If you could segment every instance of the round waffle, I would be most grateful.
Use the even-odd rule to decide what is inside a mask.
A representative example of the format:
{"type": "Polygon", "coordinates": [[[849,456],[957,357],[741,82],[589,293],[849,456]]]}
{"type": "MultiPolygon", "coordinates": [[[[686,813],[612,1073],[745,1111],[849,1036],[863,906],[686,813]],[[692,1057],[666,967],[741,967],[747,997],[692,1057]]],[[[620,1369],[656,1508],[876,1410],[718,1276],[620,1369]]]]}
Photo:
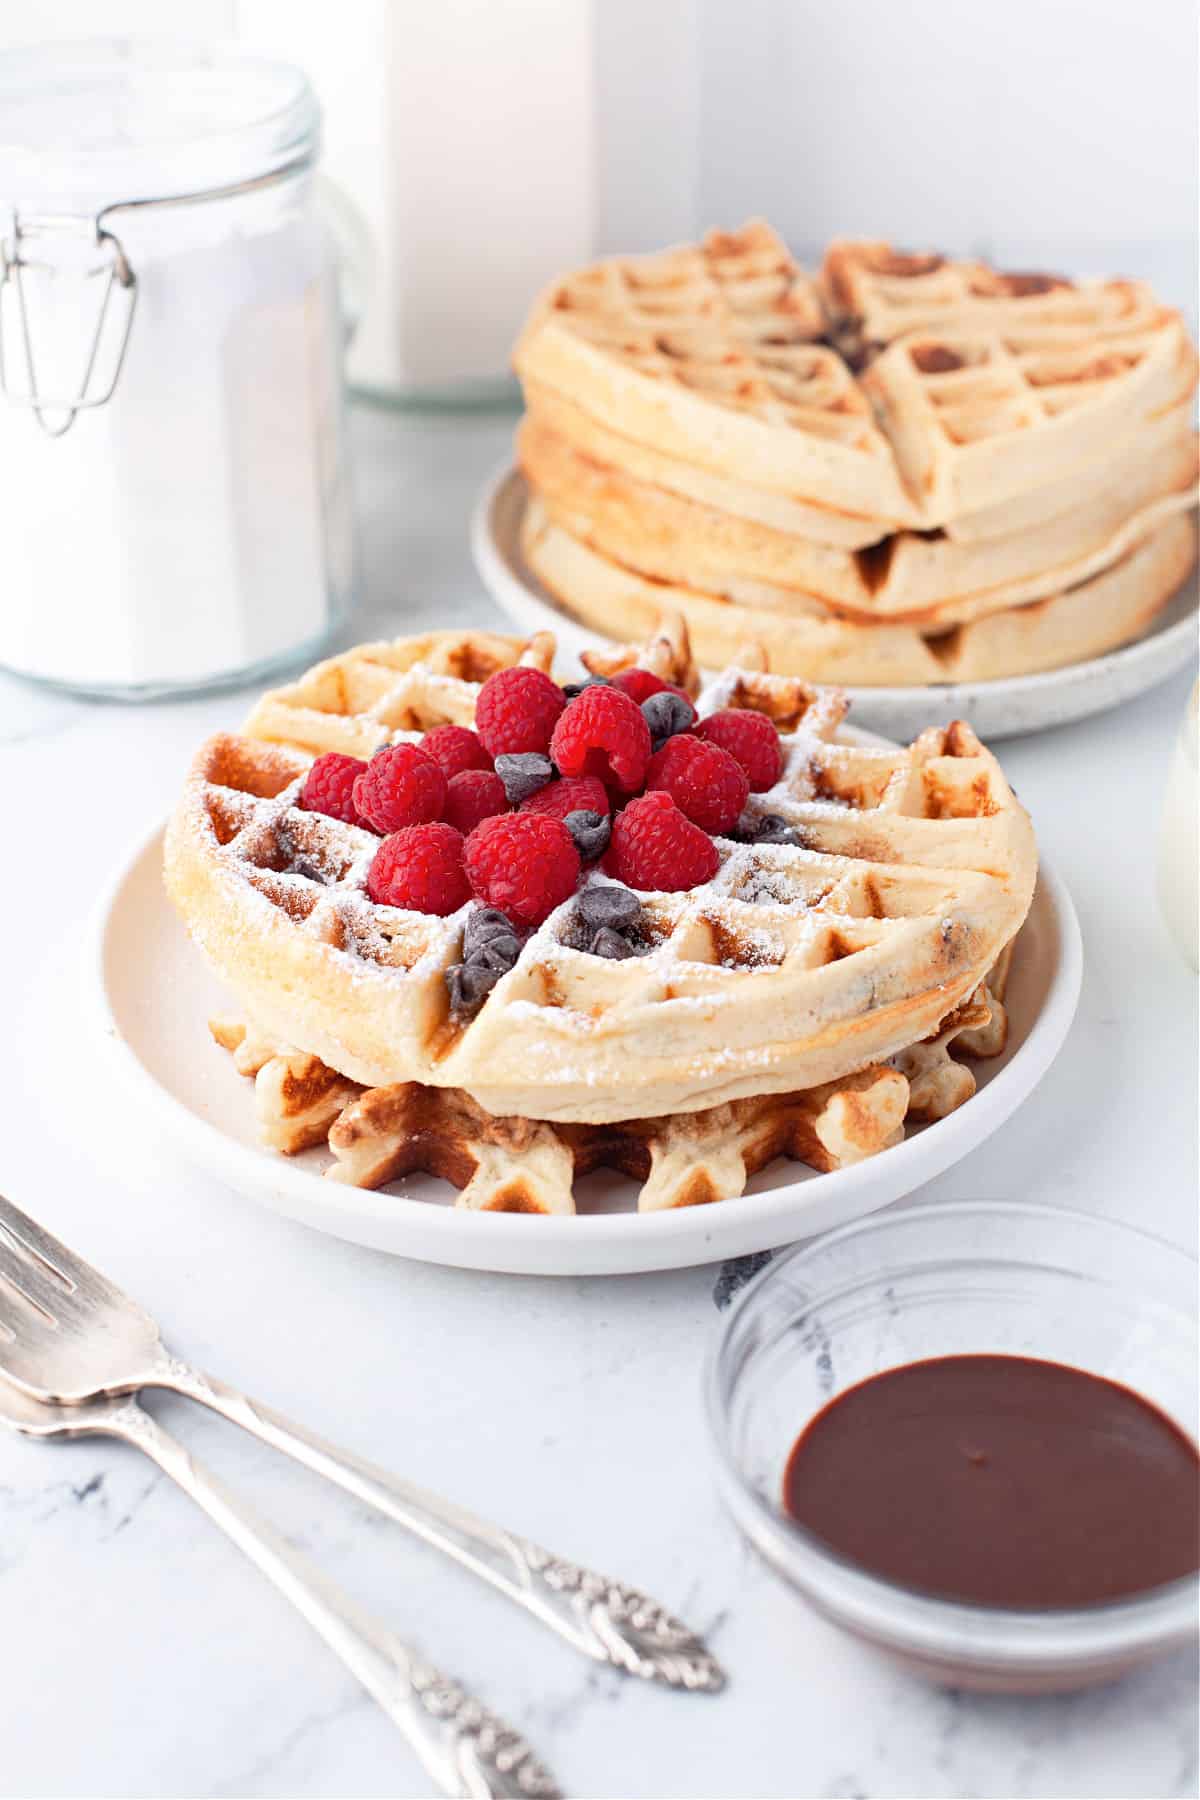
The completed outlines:
{"type": "Polygon", "coordinates": [[[691,586],[646,576],[604,555],[550,517],[540,500],[530,499],[522,521],[521,550],[529,567],[564,610],[596,631],[619,637],[654,633],[665,614],[675,612],[685,617],[698,658],[708,668],[720,668],[749,640],[763,645],[771,671],[861,687],[911,686],[993,680],[1057,668],[1097,656],[1140,635],[1178,590],[1196,560],[1196,527],[1190,515],[1166,516],[1118,562],[1074,587],[1022,605],[1004,608],[957,626],[925,628],[890,620],[873,623],[838,616],[808,597],[758,587],[733,599],[691,586]]]}
{"type": "MultiPolygon", "coordinates": [[[[964,724],[924,732],[908,749],[867,749],[835,741],[845,702],[804,682],[733,668],[699,697],[699,712],[745,706],[770,715],[783,735],[784,775],[774,791],[752,797],[753,810],[783,816],[797,841],[771,844],[717,840],[721,866],[711,884],[687,892],[642,894],[641,954],[610,962],[585,951],[574,896],[525,941],[517,961],[467,1022],[450,1013],[445,971],[459,960],[467,908],[445,919],[371,903],[364,884],[379,838],[296,805],[310,760],[329,748],[362,755],[446,721],[469,724],[478,687],[492,669],[522,660],[547,667],[553,643],[453,633],[357,648],[262,699],[241,733],[217,735],[199,750],[167,837],[166,883],[191,932],[261,1034],[302,1048],[337,1073],[371,1088],[407,1081],[462,1090],[490,1113],[586,1124],[701,1110],[742,1097],[809,1089],[889,1057],[925,1038],[977,990],[1026,915],[1037,871],[1032,827],[994,759],[964,724]]],[[[593,659],[605,674],[639,660],[670,679],[688,675],[687,644],[678,631],[639,658],[631,651],[593,659]]]]}
{"type": "Polygon", "coordinates": [[[518,428],[516,446],[521,469],[551,519],[601,554],[654,580],[681,584],[746,604],[877,623],[911,624],[927,633],[1064,591],[1115,563],[1167,516],[1194,507],[1198,448],[1186,407],[1166,418],[1172,430],[1158,446],[1139,442],[1138,453],[1112,472],[1106,485],[1081,497],[1057,518],[998,540],[964,543],[905,531],[857,553],[780,531],[683,496],[578,451],[531,410],[518,428]]]}
{"type": "Polygon", "coordinates": [[[1073,284],[1060,279],[1005,276],[982,265],[953,265],[931,257],[899,258],[883,246],[839,246],[823,297],[770,228],[760,221],[656,256],[616,258],[563,275],[540,297],[516,346],[514,362],[532,406],[544,391],[569,404],[605,430],[711,477],[852,519],[867,543],[898,527],[937,528],[1018,498],[1085,469],[1095,471],[1195,390],[1198,360],[1181,318],[1129,283],[1073,284]],[[865,372],[844,333],[873,332],[865,372]]]}

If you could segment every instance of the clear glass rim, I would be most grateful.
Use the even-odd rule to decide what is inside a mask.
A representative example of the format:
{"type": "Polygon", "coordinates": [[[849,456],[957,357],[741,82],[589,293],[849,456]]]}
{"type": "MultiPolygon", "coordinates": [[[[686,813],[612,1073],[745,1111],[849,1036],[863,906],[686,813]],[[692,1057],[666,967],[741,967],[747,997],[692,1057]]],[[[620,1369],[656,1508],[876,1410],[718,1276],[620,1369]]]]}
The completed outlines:
{"type": "Polygon", "coordinates": [[[1197,1261],[1187,1250],[1154,1232],[1075,1209],[1005,1201],[928,1202],[866,1217],[792,1248],[768,1264],[739,1294],[721,1321],[709,1351],[704,1378],[706,1420],[717,1459],[718,1484],[734,1518],[773,1567],[836,1621],[898,1651],[980,1667],[1032,1669],[1130,1656],[1194,1635],[1197,1616],[1197,1578],[1187,1576],[1139,1594],[1085,1608],[1034,1610],[952,1601],[874,1575],[843,1557],[802,1526],[788,1519],[744,1474],[729,1432],[734,1377],[727,1363],[742,1320],[792,1265],[844,1241],[884,1234],[908,1223],[1006,1217],[1041,1223],[1053,1220],[1117,1238],[1138,1238],[1197,1274],[1197,1261]]]}
{"type": "Polygon", "coordinates": [[[213,77],[214,115],[210,122],[196,115],[183,133],[124,139],[110,126],[106,142],[23,133],[0,123],[0,202],[51,210],[96,209],[131,202],[199,195],[273,174],[316,157],[319,142],[320,108],[305,73],[285,61],[254,53],[235,43],[167,34],[159,36],[100,36],[15,46],[0,52],[0,122],[13,114],[2,102],[8,93],[34,105],[39,91],[51,101],[56,91],[87,90],[99,100],[108,87],[114,97],[131,80],[150,89],[156,79],[213,77]],[[241,79],[246,105],[230,104],[230,90],[241,79]]]}

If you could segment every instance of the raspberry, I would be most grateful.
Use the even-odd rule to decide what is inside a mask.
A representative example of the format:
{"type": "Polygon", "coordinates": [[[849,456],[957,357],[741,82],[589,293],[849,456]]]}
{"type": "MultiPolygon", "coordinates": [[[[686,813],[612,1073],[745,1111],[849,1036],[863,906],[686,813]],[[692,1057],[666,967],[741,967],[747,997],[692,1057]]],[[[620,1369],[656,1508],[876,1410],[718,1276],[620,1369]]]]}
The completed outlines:
{"type": "Polygon", "coordinates": [[[447,781],[441,767],[416,744],[402,743],[379,750],[358,776],[353,788],[353,800],[361,819],[381,835],[441,818],[446,800],[447,781]]]}
{"type": "Polygon", "coordinates": [[[566,704],[562,690],[544,673],[534,668],[517,666],[497,671],[486,680],[480,691],[476,705],[476,731],[490,756],[528,752],[546,753],[556,721],[566,704]]]}
{"type": "Polygon", "coordinates": [[[448,781],[466,770],[490,770],[493,762],[475,732],[465,727],[451,724],[434,727],[422,738],[420,747],[439,764],[448,781]]]}
{"type": "Polygon", "coordinates": [[[728,751],[690,735],[676,735],[652,756],[647,770],[646,791],[666,790],[686,817],[708,833],[726,835],[732,831],[747,800],[750,787],[745,769],[728,751]]]}
{"type": "Polygon", "coordinates": [[[463,862],[463,836],[451,826],[443,823],[426,823],[402,829],[386,837],[376,853],[367,876],[367,894],[376,903],[442,916],[455,912],[470,899],[470,890],[463,862]]]}
{"type": "Polygon", "coordinates": [[[563,820],[570,811],[592,811],[607,815],[610,809],[608,793],[601,781],[591,775],[553,781],[525,800],[520,809],[522,813],[539,813],[563,820]]]}
{"type": "Polygon", "coordinates": [[[368,766],[359,759],[337,753],[327,753],[318,757],[310,767],[297,802],[301,808],[318,812],[350,824],[357,824],[361,821],[353,803],[353,790],[356,778],[368,766]]]}
{"type": "Polygon", "coordinates": [[[636,702],[615,686],[594,686],[586,688],[567,708],[555,725],[549,752],[563,776],[592,775],[616,786],[623,792],[632,793],[640,790],[651,751],[650,730],[636,702]]]}
{"type": "Polygon", "coordinates": [[[634,799],[618,816],[614,824],[610,849],[603,865],[606,871],[629,887],[641,890],[680,891],[702,885],[712,879],[721,864],[714,840],[684,816],[668,793],[659,790],[634,799]]]}
{"type": "Polygon", "coordinates": [[[782,774],[783,758],[778,732],[773,722],[761,713],[742,709],[726,709],[715,713],[698,725],[697,734],[701,739],[717,745],[731,754],[747,772],[751,792],[762,792],[774,786],[782,774]]]}
{"type": "Polygon", "coordinates": [[[683,688],[665,681],[650,671],[634,667],[619,672],[611,678],[611,684],[628,695],[640,707],[645,700],[653,695],[664,691],[676,694],[685,699],[690,699],[683,688]]]}
{"type": "Polygon", "coordinates": [[[446,821],[466,837],[483,819],[509,811],[509,805],[503,784],[499,776],[489,769],[469,768],[454,776],[448,783],[445,815],[446,821]]]}
{"type": "Polygon", "coordinates": [[[520,926],[539,926],[551,912],[574,892],[580,878],[580,857],[569,831],[560,820],[535,813],[521,813],[485,820],[469,835],[463,857],[472,890],[486,905],[497,908],[520,926]]]}

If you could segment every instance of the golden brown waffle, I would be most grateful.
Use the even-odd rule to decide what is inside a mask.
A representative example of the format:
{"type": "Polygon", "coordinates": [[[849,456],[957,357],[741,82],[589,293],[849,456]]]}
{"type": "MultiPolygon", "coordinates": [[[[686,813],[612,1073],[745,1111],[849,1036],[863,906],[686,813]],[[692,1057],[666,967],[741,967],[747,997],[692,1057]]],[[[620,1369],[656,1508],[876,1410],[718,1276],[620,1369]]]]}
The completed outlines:
{"type": "MultiPolygon", "coordinates": [[[[537,303],[514,353],[530,409],[580,453],[695,501],[826,545],[858,550],[905,526],[929,530],[988,514],[995,534],[998,510],[1018,502],[1031,519],[1051,517],[1039,495],[1080,475],[1097,488],[1112,463],[1196,389],[1197,359],[1182,322],[1137,282],[1076,282],[897,252],[883,244],[834,244],[826,260],[821,292],[792,262],[780,240],[761,222],[653,257],[616,259],[562,276],[537,303]],[[863,347],[879,352],[857,378],[863,347]]],[[[968,524],[962,537],[986,535],[968,524]]]]}
{"type": "Polygon", "coordinates": [[[903,479],[931,525],[976,512],[1109,458],[1164,413],[1183,404],[1196,387],[1196,354],[1179,316],[1164,310],[1147,327],[1112,340],[1058,343],[1033,327],[993,332],[974,329],[910,335],[886,348],[866,370],[861,382],[892,445],[903,479]]]}
{"type": "Polygon", "coordinates": [[[975,1094],[975,1077],[951,1052],[988,1056],[1001,1053],[1006,1037],[1006,1015],[997,994],[1007,973],[1007,953],[984,987],[948,1019],[933,1039],[898,1054],[891,1067],[873,1066],[827,1086],[801,1093],[744,1099],[697,1113],[603,1125],[556,1125],[522,1118],[495,1118],[462,1092],[407,1083],[365,1091],[303,1052],[272,1045],[232,1018],[209,1021],[215,1040],[233,1053],[240,1072],[256,1077],[256,1107],[264,1143],[291,1155],[327,1142],[335,1158],[325,1174],[347,1185],[376,1189],[417,1170],[440,1177],[459,1189],[458,1206],[477,1210],[572,1213],[575,1177],[605,1166],[638,1182],[637,1210],[655,1211],[737,1197],[751,1175],[782,1155],[824,1172],[852,1165],[902,1140],[904,1122],[944,1117],[975,1094]]]}
{"type": "Polygon", "coordinates": [[[496,670],[519,662],[549,672],[555,650],[553,635],[544,632],[525,639],[479,631],[445,631],[363,645],[315,665],[298,682],[267,692],[255,706],[244,728],[246,737],[286,745],[314,756],[332,751],[368,759],[378,748],[407,734],[418,734],[440,723],[472,724],[478,688],[496,670]]]}
{"type": "Polygon", "coordinates": [[[530,500],[523,518],[521,544],[526,563],[563,609],[596,631],[625,638],[654,632],[666,614],[684,615],[699,662],[715,668],[740,655],[747,641],[764,646],[770,671],[856,686],[915,686],[991,680],[1061,667],[1099,655],[1140,635],[1173,597],[1195,563],[1197,530],[1189,514],[1168,516],[1116,563],[1072,588],[1025,604],[1003,608],[949,629],[837,616],[825,605],[804,596],[759,588],[735,600],[691,586],[648,577],[607,557],[553,521],[539,501],[530,500]]]}
{"type": "Polygon", "coordinates": [[[565,398],[607,428],[716,475],[877,521],[920,522],[866,399],[840,355],[817,341],[826,326],[816,291],[770,228],[758,221],[733,234],[712,233],[702,244],[648,257],[615,259],[564,276],[542,296],[516,347],[514,362],[522,381],[565,398]]]}
{"type": "Polygon", "coordinates": [[[826,252],[820,278],[821,292],[836,329],[866,349],[882,346],[907,333],[965,329],[1028,330],[1055,334],[1063,341],[1100,338],[1140,330],[1153,323],[1158,306],[1146,284],[1123,280],[1073,280],[1058,274],[999,271],[980,261],[952,261],[934,252],[908,252],[878,241],[835,241],[826,252]]]}
{"type": "Polygon", "coordinates": [[[751,606],[823,616],[913,624],[927,633],[1070,588],[1116,562],[1166,517],[1195,505],[1197,443],[1184,411],[1172,419],[1178,430],[1157,448],[1139,443],[1137,453],[1057,517],[1027,531],[970,544],[905,531],[879,545],[858,552],[836,548],[740,518],[626,474],[623,470],[581,454],[530,411],[515,440],[522,470],[550,520],[606,558],[659,582],[677,583],[751,606]]]}
{"type": "MultiPolygon", "coordinates": [[[[765,710],[783,731],[784,778],[755,808],[781,813],[796,830],[798,844],[717,841],[721,867],[711,884],[686,892],[642,895],[641,954],[614,963],[582,950],[574,897],[549,917],[468,1023],[450,1016],[444,971],[459,960],[466,909],[446,920],[371,903],[364,882],[379,839],[295,804],[312,752],[403,738],[417,692],[423,725],[466,715],[468,674],[429,675],[432,663],[453,651],[459,670],[474,667],[460,638],[423,639],[424,670],[404,642],[336,658],[258,704],[243,735],[219,734],[200,750],[167,836],[167,884],[191,932],[245,1011],[273,1041],[299,1045],[343,1076],[374,1088],[407,1081],[463,1090],[493,1114],[590,1123],[704,1109],[730,1100],[819,1086],[888,1057],[930,1033],[975,989],[1028,910],[1037,865],[1031,827],[995,761],[965,726],[925,733],[907,750],[869,750],[832,742],[845,703],[800,681],[732,669],[699,697],[700,713],[731,705],[765,710]]],[[[542,644],[488,638],[485,662],[542,654],[542,644]]],[[[653,652],[686,675],[688,656],[683,633],[653,652]]]]}

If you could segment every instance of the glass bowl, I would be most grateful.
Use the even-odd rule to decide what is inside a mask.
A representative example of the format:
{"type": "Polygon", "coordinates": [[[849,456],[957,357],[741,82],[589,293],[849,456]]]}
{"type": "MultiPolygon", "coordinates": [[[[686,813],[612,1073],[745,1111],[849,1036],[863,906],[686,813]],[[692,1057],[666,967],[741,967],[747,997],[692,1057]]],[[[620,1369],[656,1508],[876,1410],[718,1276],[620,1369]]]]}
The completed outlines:
{"type": "Polygon", "coordinates": [[[782,1255],[746,1288],[723,1323],[707,1374],[707,1406],[723,1499],[747,1538],[784,1580],[831,1621],[930,1678],[962,1687],[1011,1692],[1050,1692],[1106,1681],[1196,1635],[1198,1583],[1189,1577],[1126,1599],[1077,1610],[1025,1611],[954,1602],[902,1587],[848,1562],[782,1513],[782,1476],[792,1444],[814,1415],[840,1391],[886,1369],[933,1356],[990,1352],[1035,1357],[1068,1364],[1122,1383],[1154,1403],[1195,1441],[1197,1401],[1196,1263],[1187,1253],[1155,1236],[1087,1214],[1015,1203],[927,1204],[866,1219],[782,1255]]]}

